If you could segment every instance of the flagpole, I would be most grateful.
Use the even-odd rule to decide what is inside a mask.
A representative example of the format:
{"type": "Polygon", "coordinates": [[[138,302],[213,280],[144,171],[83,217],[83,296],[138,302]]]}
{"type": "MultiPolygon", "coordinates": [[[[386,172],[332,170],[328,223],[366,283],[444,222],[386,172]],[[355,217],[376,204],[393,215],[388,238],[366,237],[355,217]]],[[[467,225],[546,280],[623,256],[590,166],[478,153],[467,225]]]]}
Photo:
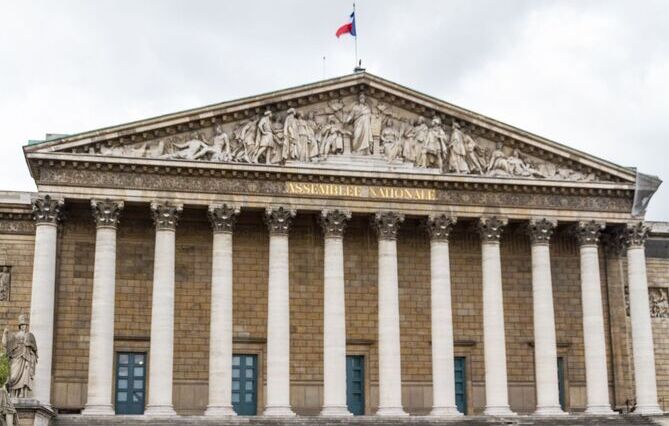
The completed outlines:
{"type": "MultiPolygon", "coordinates": [[[[354,68],[358,68],[358,55],[357,36],[357,27],[356,23],[353,24],[356,26],[355,31],[354,41],[355,45],[355,61],[354,68]]],[[[355,4],[355,0],[353,3],[353,10],[354,22],[355,22],[356,16],[355,12],[356,12],[355,4]]]]}

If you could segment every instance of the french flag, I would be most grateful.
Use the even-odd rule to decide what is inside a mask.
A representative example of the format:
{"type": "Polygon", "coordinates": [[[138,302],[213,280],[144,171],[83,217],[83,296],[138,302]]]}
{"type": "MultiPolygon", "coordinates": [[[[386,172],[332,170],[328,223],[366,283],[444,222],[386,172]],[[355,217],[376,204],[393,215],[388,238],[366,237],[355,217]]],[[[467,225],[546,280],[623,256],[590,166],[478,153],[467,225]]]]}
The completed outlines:
{"type": "Polygon", "coordinates": [[[347,33],[355,37],[356,35],[355,16],[355,12],[352,12],[349,19],[349,22],[341,26],[337,29],[336,34],[337,38],[338,38],[342,35],[347,34],[347,33]]]}

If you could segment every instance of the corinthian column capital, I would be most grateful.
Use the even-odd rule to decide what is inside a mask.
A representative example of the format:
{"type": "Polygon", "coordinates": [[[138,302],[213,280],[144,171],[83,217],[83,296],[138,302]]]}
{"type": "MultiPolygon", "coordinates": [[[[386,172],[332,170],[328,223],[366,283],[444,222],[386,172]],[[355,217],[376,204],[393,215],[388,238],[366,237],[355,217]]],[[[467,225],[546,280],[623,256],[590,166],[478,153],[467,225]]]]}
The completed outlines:
{"type": "Polygon", "coordinates": [[[404,215],[396,212],[389,211],[387,212],[377,212],[373,218],[373,225],[377,232],[379,240],[395,240],[397,236],[397,232],[400,224],[404,221],[404,215]]]}
{"type": "Polygon", "coordinates": [[[601,234],[601,231],[605,228],[605,224],[602,222],[597,222],[593,220],[591,221],[581,221],[575,226],[574,231],[580,245],[597,245],[601,234]]]}
{"type": "Polygon", "coordinates": [[[124,206],[123,201],[115,201],[106,199],[104,200],[91,200],[92,213],[97,227],[108,227],[115,228],[118,226],[120,213],[124,206]]]}
{"type": "Polygon", "coordinates": [[[492,217],[483,217],[479,219],[478,225],[478,229],[482,242],[493,242],[495,243],[500,241],[504,225],[505,227],[508,223],[508,219],[494,216],[492,217]]]}
{"type": "Polygon", "coordinates": [[[210,205],[208,211],[208,216],[212,225],[214,233],[222,232],[227,233],[232,233],[235,224],[241,209],[237,206],[233,206],[226,204],[221,205],[210,205]]]}
{"type": "Polygon", "coordinates": [[[448,241],[450,233],[457,221],[456,217],[448,215],[444,213],[434,214],[429,215],[426,222],[428,233],[432,241],[448,241]]]}
{"type": "Polygon", "coordinates": [[[64,201],[60,199],[53,199],[49,194],[34,200],[32,204],[32,211],[33,217],[37,224],[45,223],[50,224],[57,224],[62,217],[62,208],[64,204],[64,201]]]}
{"type": "Polygon", "coordinates": [[[277,207],[267,207],[265,214],[265,220],[270,234],[280,234],[287,235],[292,224],[292,220],[296,215],[296,211],[293,209],[285,208],[282,206],[277,207]]]}
{"type": "Polygon", "coordinates": [[[181,213],[183,209],[183,204],[171,204],[169,203],[151,202],[151,210],[156,230],[175,230],[181,213]]]}
{"type": "Polygon", "coordinates": [[[532,244],[548,244],[556,226],[557,226],[557,220],[543,218],[539,219],[534,218],[529,221],[527,227],[527,231],[529,235],[532,244]]]}
{"type": "Polygon", "coordinates": [[[639,247],[643,247],[647,238],[650,228],[642,222],[628,223],[625,228],[622,229],[621,236],[622,241],[625,246],[629,248],[639,247]]]}
{"type": "Polygon", "coordinates": [[[347,222],[351,217],[351,212],[337,209],[333,210],[328,210],[326,209],[321,212],[320,222],[326,237],[335,238],[342,238],[346,227],[347,222]]]}

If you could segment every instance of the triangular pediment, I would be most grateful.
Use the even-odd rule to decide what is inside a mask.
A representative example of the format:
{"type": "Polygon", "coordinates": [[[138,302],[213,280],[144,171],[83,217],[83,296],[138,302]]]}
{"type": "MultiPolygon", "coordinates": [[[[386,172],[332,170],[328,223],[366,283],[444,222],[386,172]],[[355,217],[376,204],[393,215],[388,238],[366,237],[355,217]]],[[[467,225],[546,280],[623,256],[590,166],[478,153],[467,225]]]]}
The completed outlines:
{"type": "Polygon", "coordinates": [[[523,179],[590,183],[597,182],[634,183],[635,171],[597,158],[398,85],[367,73],[358,73],[347,76],[284,90],[42,142],[24,147],[27,159],[63,156],[79,156],[102,161],[106,159],[127,159],[132,162],[170,161],[189,162],[195,167],[235,164],[298,168],[478,177],[489,179],[523,179]]]}

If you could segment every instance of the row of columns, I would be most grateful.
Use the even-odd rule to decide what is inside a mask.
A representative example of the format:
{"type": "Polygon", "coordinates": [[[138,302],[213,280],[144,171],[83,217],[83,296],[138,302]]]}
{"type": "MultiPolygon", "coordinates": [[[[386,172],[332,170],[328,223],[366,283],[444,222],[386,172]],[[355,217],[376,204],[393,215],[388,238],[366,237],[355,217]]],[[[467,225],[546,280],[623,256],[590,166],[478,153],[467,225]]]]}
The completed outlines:
{"type": "MultiPolygon", "coordinates": [[[[106,200],[91,202],[97,225],[89,365],[88,400],[83,414],[112,415],[113,343],[116,231],[123,203],[106,200]]],[[[172,402],[175,230],[183,206],[166,203],[151,203],[156,232],[150,349],[149,396],[146,415],[175,415],[172,402]]],[[[264,213],[269,232],[268,322],[267,335],[267,394],[265,416],[294,416],[290,406],[289,244],[288,235],[295,210],[273,206],[264,213]]],[[[209,401],[205,415],[234,415],[231,403],[232,317],[232,233],[239,208],[225,205],[211,206],[208,213],[213,229],[209,401]]],[[[398,277],[396,236],[404,215],[394,212],[379,212],[371,220],[378,236],[378,309],[379,407],[376,415],[406,416],[402,406],[398,277]]],[[[350,212],[325,209],[320,217],[325,237],[324,276],[324,403],[321,415],[346,415],[346,350],[343,235],[350,212]]],[[[433,416],[457,416],[453,371],[453,338],[448,237],[457,219],[441,213],[427,217],[431,254],[433,416]]],[[[507,220],[492,216],[477,223],[482,243],[484,359],[487,415],[514,415],[509,408],[500,249],[500,237],[507,220]]],[[[557,221],[532,218],[527,227],[531,240],[537,415],[563,415],[559,404],[555,326],[551,278],[549,242],[557,221]]],[[[598,248],[599,236],[604,224],[580,221],[575,227],[580,249],[585,362],[586,366],[587,414],[610,414],[598,248]]],[[[44,404],[50,402],[51,345],[39,342],[53,342],[53,327],[57,222],[62,202],[45,197],[35,201],[36,236],[31,315],[32,330],[41,348],[33,395],[44,404]]],[[[627,246],[637,411],[642,414],[661,414],[657,399],[652,332],[649,310],[644,244],[648,229],[641,223],[627,226],[620,236],[627,246]]]]}

